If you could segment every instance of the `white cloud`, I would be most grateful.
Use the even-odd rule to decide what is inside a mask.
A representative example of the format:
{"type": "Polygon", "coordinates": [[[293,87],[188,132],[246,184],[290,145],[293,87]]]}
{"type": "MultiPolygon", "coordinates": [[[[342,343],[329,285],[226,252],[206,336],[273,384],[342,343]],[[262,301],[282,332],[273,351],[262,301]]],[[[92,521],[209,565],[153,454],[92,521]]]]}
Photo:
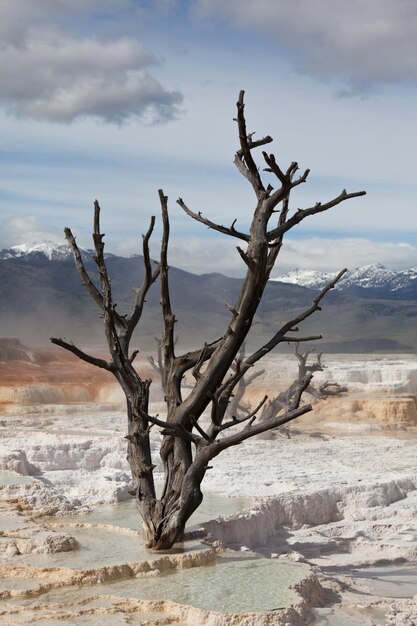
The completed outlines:
{"type": "MultiPolygon", "coordinates": [[[[146,123],[158,123],[174,118],[183,96],[177,91],[168,92],[149,71],[151,67],[157,65],[157,59],[147,48],[131,38],[122,38],[101,40],[97,38],[64,34],[57,19],[61,13],[67,17],[70,10],[67,3],[59,2],[54,6],[47,0],[33,0],[27,14],[21,1],[5,1],[0,4],[0,34],[2,38],[0,49],[0,101],[8,112],[18,117],[59,122],[70,122],[79,117],[93,117],[109,122],[119,123],[130,117],[135,117],[146,123]]],[[[98,3],[91,1],[83,4],[84,12],[98,3]]],[[[117,6],[118,2],[107,2],[105,6],[117,6]]],[[[80,8],[77,3],[71,7],[73,12],[80,8]]]]}
{"type": "Polygon", "coordinates": [[[9,248],[15,245],[19,245],[23,243],[32,244],[38,244],[47,241],[51,241],[55,243],[63,243],[64,241],[62,230],[50,227],[46,227],[38,218],[32,215],[22,215],[24,216],[15,217],[4,220],[0,225],[0,249],[9,248]]]}
{"type": "MultiPolygon", "coordinates": [[[[285,242],[271,277],[275,277],[295,269],[303,269],[336,272],[345,267],[351,270],[355,268],[374,263],[381,263],[392,269],[405,269],[417,266],[417,248],[405,242],[380,242],[358,237],[342,238],[311,237],[303,239],[292,239],[288,237],[285,242]]],[[[199,236],[190,235],[182,237],[178,232],[174,232],[169,248],[169,261],[170,265],[198,274],[218,272],[233,277],[243,277],[246,269],[236,249],[237,241],[227,237],[219,237],[215,235],[199,236]]],[[[56,243],[64,243],[64,236],[61,228],[48,227],[34,215],[30,214],[11,218],[0,223],[0,249],[25,243],[31,245],[49,241],[56,243]]],[[[108,235],[106,243],[106,251],[125,256],[141,253],[140,227],[136,234],[118,239],[108,235]]],[[[151,241],[151,255],[156,260],[159,256],[160,232],[157,224],[157,229],[151,241]]],[[[85,232],[79,232],[76,228],[74,232],[80,245],[88,248],[92,247],[91,237],[85,232]]]]}
{"type": "Polygon", "coordinates": [[[273,275],[275,277],[295,268],[324,271],[338,271],[346,267],[351,270],[355,268],[374,263],[381,263],[392,269],[404,269],[417,266],[417,248],[407,243],[378,242],[363,238],[332,238],[312,237],[314,238],[296,240],[292,239],[286,240],[273,275]]]}
{"type": "MultiPolygon", "coordinates": [[[[306,239],[286,239],[272,275],[276,277],[296,268],[323,271],[337,272],[346,267],[351,270],[355,268],[374,263],[381,263],[392,269],[405,269],[417,266],[417,248],[407,243],[376,242],[365,238],[333,238],[314,237],[306,239]]],[[[234,277],[242,277],[245,273],[245,267],[236,249],[236,242],[228,238],[191,236],[183,239],[177,237],[170,246],[169,261],[171,265],[197,274],[217,272],[234,277]]],[[[126,239],[117,246],[109,245],[109,251],[124,255],[140,252],[138,238],[126,239]]],[[[152,252],[155,259],[159,253],[155,247],[152,252]]]]}
{"type": "Polygon", "coordinates": [[[235,26],[271,36],[291,55],[298,69],[313,75],[325,78],[342,78],[349,84],[352,93],[367,91],[377,85],[402,81],[417,81],[417,3],[413,0],[318,0],[259,0],[255,3],[251,0],[198,0],[197,6],[200,14],[228,18],[235,26]]]}
{"type": "MultiPolygon", "coordinates": [[[[236,243],[226,237],[222,238],[212,237],[174,237],[169,246],[169,265],[197,274],[210,273],[220,273],[231,276],[242,276],[244,272],[241,259],[236,249],[236,243]]],[[[117,243],[108,241],[108,251],[124,256],[141,253],[141,243],[138,237],[127,237],[117,243]]],[[[151,244],[151,253],[154,260],[159,257],[158,238],[156,234],[151,244]]]]}

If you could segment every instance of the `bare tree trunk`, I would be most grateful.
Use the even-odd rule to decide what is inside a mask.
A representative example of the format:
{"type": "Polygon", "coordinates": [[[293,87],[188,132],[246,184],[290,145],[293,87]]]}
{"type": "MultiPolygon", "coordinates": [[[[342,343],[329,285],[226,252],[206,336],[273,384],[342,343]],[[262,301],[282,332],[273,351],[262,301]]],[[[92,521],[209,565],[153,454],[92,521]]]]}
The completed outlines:
{"type": "Polygon", "coordinates": [[[154,535],[155,526],[159,520],[159,515],[153,478],[153,472],[154,466],[152,462],[149,435],[149,427],[142,418],[143,411],[148,412],[149,394],[149,381],[145,381],[141,386],[140,393],[135,393],[127,398],[128,433],[126,437],[128,441],[127,450],[127,458],[131,471],[133,483],[133,489],[131,493],[135,496],[140,514],[148,539],[154,535]]]}

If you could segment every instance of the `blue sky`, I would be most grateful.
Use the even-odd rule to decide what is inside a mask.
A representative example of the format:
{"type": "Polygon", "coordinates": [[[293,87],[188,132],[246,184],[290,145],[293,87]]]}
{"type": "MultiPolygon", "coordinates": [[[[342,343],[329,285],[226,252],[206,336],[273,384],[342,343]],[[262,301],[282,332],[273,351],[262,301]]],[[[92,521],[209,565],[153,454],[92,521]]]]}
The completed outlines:
{"type": "MultiPolygon", "coordinates": [[[[330,199],[346,187],[348,191],[367,190],[368,196],[353,200],[305,222],[290,234],[274,275],[296,267],[329,270],[380,262],[394,268],[417,266],[417,122],[417,3],[413,0],[264,0],[188,0],[2,0],[0,7],[0,210],[0,247],[46,240],[63,241],[62,228],[71,225],[81,245],[90,247],[92,199],[100,199],[107,250],[127,255],[137,252],[150,215],[159,212],[157,191],[161,186],[170,198],[172,228],[171,263],[194,272],[220,271],[237,276],[244,272],[234,241],[218,236],[183,215],[175,201],[180,195],[193,210],[201,210],[214,221],[229,223],[236,218],[241,227],[247,226],[255,201],[245,179],[234,169],[233,156],[236,148],[235,103],[240,89],[245,89],[248,128],[275,138],[271,148],[283,167],[294,160],[311,169],[310,179],[293,197],[294,209],[330,199]]],[[[155,233],[153,252],[156,256],[160,233],[155,233]]]]}

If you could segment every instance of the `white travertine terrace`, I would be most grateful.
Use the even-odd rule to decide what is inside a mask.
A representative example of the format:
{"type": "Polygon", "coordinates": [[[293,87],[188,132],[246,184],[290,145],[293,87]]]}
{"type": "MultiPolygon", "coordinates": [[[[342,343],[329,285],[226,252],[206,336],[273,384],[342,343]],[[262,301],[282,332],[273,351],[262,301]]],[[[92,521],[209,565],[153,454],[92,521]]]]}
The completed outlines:
{"type": "MultiPolygon", "coordinates": [[[[0,527],[0,595],[8,605],[5,613],[0,610],[0,624],[28,624],[38,617],[63,623],[122,624],[128,615],[133,624],[167,624],[245,625],[288,624],[293,626],[307,623],[313,609],[319,626],[367,626],[385,623],[391,626],[408,626],[417,620],[417,608],[413,597],[391,597],[389,584],[385,596],[366,576],[356,577],[351,574],[357,568],[384,564],[417,572],[417,519],[416,414],[417,368],[412,357],[374,356],[363,358],[353,355],[343,358],[328,356],[322,378],[335,380],[349,388],[348,394],[316,403],[314,412],[293,425],[291,439],[251,440],[216,457],[204,482],[205,489],[228,497],[245,496],[257,498],[254,505],[244,512],[203,524],[214,539],[239,550],[251,550],[283,563],[300,562],[309,572],[298,585],[299,603],[296,608],[249,616],[242,613],[226,614],[167,601],[111,598],[97,592],[96,583],[106,580],[122,586],[120,581],[140,575],[157,575],[165,567],[191,565],[199,567],[214,558],[212,548],[164,559],[159,568],[154,565],[129,565],[127,559],[93,568],[88,575],[80,568],[56,568],[56,562],[65,561],[65,550],[74,563],[83,535],[83,525],[76,529],[78,515],[101,505],[129,501],[130,479],[125,454],[125,418],[115,386],[86,388],[32,385],[31,390],[2,388],[3,400],[9,403],[0,418],[0,527]],[[77,589],[88,582],[88,598],[77,600],[77,589]],[[327,608],[315,608],[323,602],[323,588],[327,608]],[[16,480],[8,481],[6,472],[12,472],[16,480]],[[38,598],[30,607],[27,598],[38,598]],[[58,515],[65,521],[54,525],[58,515]],[[36,597],[40,584],[44,593],[36,597]],[[99,399],[100,405],[87,403],[99,399]],[[42,604],[46,592],[49,600],[42,604]]],[[[288,358],[269,359],[266,373],[252,393],[253,399],[275,388],[278,371],[282,385],[293,376],[294,366],[288,358]]],[[[134,541],[140,541],[133,530],[96,527],[97,538],[105,532],[134,541]]],[[[155,431],[153,449],[156,463],[159,435],[155,431]]],[[[154,413],[161,412],[160,404],[153,405],[154,413]]],[[[85,538],[93,531],[84,526],[85,538]]]]}

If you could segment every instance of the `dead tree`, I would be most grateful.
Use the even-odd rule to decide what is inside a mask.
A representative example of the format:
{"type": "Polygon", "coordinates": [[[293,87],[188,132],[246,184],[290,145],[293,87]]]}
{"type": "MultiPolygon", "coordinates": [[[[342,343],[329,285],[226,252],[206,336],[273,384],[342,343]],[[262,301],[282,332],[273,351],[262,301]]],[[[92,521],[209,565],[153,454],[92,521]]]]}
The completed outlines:
{"type": "MultiPolygon", "coordinates": [[[[322,352],[318,352],[314,349],[310,349],[303,353],[299,352],[299,344],[295,345],[294,353],[298,360],[298,380],[303,379],[306,375],[314,373],[318,371],[324,371],[325,367],[322,363],[322,352]],[[311,363],[308,363],[309,355],[316,353],[316,360],[311,363]]],[[[347,387],[341,385],[334,381],[326,380],[317,387],[311,383],[305,391],[318,399],[323,400],[330,396],[335,396],[348,391],[347,387]]]]}
{"type": "Polygon", "coordinates": [[[129,316],[122,315],[116,310],[103,252],[104,244],[99,222],[100,206],[95,201],[93,238],[100,285],[95,285],[86,270],[74,237],[69,229],[64,229],[82,282],[101,310],[111,360],[95,358],[63,339],[51,338],[52,342],[63,347],[85,361],[110,372],[120,384],[126,396],[128,420],[128,457],[133,479],[133,489],[146,535],[148,548],[167,549],[183,538],[185,524],[202,501],[201,484],[211,461],[224,450],[262,432],[282,425],[311,410],[311,405],[300,405],[301,397],[311,380],[311,374],[297,382],[297,390],[287,411],[261,422],[257,418],[261,405],[241,419],[227,419],[227,409],[239,382],[259,360],[282,342],[297,342],[321,338],[296,336],[299,324],[320,309],[321,300],[345,272],[340,272],[315,298],[310,306],[279,328],[267,343],[242,360],[237,356],[253,323],[254,317],[283,242],[284,235],[307,217],[326,211],[350,198],[361,196],[366,192],[347,193],[344,189],[335,199],[290,213],[290,192],[308,179],[309,169],[299,175],[296,161],[285,170],[279,166],[273,154],[262,152],[267,172],[278,184],[275,190],[271,183],[265,184],[253,156],[253,150],[272,142],[270,135],[257,140],[246,131],[243,90],[237,102],[237,122],[239,145],[234,161],[237,168],[249,182],[255,195],[256,202],[249,231],[236,228],[236,220],[229,226],[223,226],[190,209],[181,198],[177,201],[182,210],[193,219],[240,242],[237,249],[245,267],[246,274],[237,301],[230,308],[230,320],[224,334],[215,341],[187,353],[177,354],[174,336],[175,317],[172,310],[169,283],[168,253],[169,231],[168,198],[159,190],[163,229],[159,266],[153,271],[148,246],[154,226],[154,217],[143,240],[143,253],[146,272],[143,284],[137,291],[134,308],[129,316]],[[164,323],[162,338],[162,372],[166,403],[166,419],[161,419],[149,414],[148,404],[151,381],[141,376],[132,365],[137,351],[130,352],[132,334],[141,317],[146,295],[159,274],[162,312],[164,323]],[[160,453],[166,475],[162,495],[158,498],[155,491],[154,472],[155,465],[151,456],[150,428],[154,425],[160,428],[163,435],[160,453]],[[187,373],[192,374],[194,380],[191,392],[183,399],[182,386],[187,373]],[[210,413],[210,425],[204,429],[200,419],[207,408],[210,413]]]}
{"type": "MultiPolygon", "coordinates": [[[[315,349],[308,350],[303,353],[299,351],[299,343],[297,343],[294,349],[294,353],[298,361],[298,368],[297,377],[287,389],[282,391],[274,397],[270,398],[264,403],[259,417],[259,421],[266,421],[279,414],[291,410],[294,400],[298,401],[298,391],[304,380],[310,379],[312,381],[314,373],[319,371],[323,371],[324,367],[321,360],[322,352],[317,353],[315,349]],[[309,356],[316,352],[316,360],[312,362],[308,362],[309,356]]],[[[326,380],[317,387],[310,382],[305,389],[305,393],[309,394],[318,399],[323,400],[330,396],[334,396],[348,391],[347,387],[342,386],[336,382],[326,380]]],[[[274,430],[289,437],[289,431],[288,427],[282,427],[274,430]]],[[[243,398],[247,385],[246,380],[242,379],[241,384],[243,398]]]]}

